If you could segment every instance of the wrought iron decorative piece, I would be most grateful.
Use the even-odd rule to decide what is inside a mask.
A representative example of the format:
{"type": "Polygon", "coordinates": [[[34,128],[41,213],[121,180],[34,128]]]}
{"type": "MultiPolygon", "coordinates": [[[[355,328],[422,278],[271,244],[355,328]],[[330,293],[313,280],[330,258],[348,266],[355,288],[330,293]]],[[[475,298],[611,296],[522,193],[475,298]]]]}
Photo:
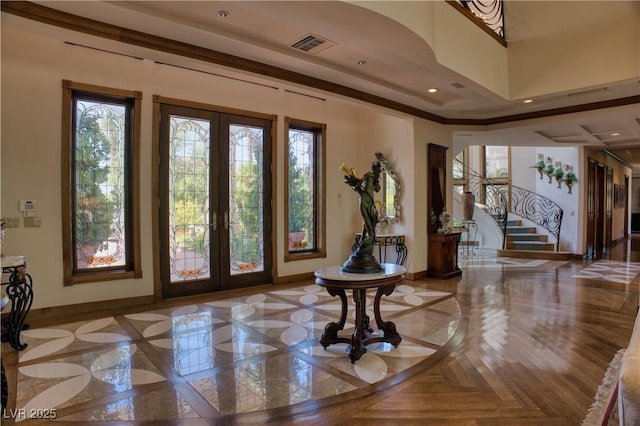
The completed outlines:
{"type": "Polygon", "coordinates": [[[24,263],[13,266],[2,266],[2,273],[9,273],[9,283],[2,283],[7,285],[6,293],[10,301],[11,307],[9,315],[2,320],[1,342],[8,342],[15,349],[20,351],[26,348],[27,344],[20,342],[20,334],[23,329],[28,329],[29,325],[25,323],[26,318],[33,301],[32,277],[26,273],[24,263]]]}
{"type": "Polygon", "coordinates": [[[502,38],[504,39],[504,27],[503,4],[502,0],[458,0],[461,5],[468,11],[482,21],[492,30],[502,38]]]}

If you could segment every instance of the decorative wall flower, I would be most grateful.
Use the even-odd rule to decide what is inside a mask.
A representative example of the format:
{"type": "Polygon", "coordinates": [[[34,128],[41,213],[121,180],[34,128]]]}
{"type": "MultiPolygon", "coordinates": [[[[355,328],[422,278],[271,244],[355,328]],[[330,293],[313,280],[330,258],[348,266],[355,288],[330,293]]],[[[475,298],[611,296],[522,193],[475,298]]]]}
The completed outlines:
{"type": "Polygon", "coordinates": [[[577,176],[572,171],[572,166],[568,165],[565,165],[565,171],[564,178],[563,180],[568,189],[568,193],[571,194],[572,192],[572,187],[573,183],[577,182],[577,176]]]}
{"type": "Polygon", "coordinates": [[[543,172],[546,166],[546,164],[544,160],[544,155],[540,153],[538,154],[537,155],[537,163],[529,168],[534,168],[538,171],[539,175],[539,178],[542,179],[543,177],[543,172]]]}
{"type": "Polygon", "coordinates": [[[552,175],[555,168],[552,163],[553,163],[553,161],[551,157],[547,156],[544,161],[545,162],[545,166],[543,170],[542,171],[548,178],[548,183],[551,183],[552,175]]]}
{"type": "Polygon", "coordinates": [[[531,168],[534,168],[538,171],[539,175],[539,179],[542,179],[543,177],[543,172],[546,166],[545,162],[543,160],[539,160],[534,166],[531,166],[531,168]]]}
{"type": "Polygon", "coordinates": [[[554,168],[553,175],[557,182],[557,187],[561,189],[561,183],[562,183],[565,172],[562,167],[562,163],[560,161],[556,161],[554,164],[555,170],[554,168]]]}

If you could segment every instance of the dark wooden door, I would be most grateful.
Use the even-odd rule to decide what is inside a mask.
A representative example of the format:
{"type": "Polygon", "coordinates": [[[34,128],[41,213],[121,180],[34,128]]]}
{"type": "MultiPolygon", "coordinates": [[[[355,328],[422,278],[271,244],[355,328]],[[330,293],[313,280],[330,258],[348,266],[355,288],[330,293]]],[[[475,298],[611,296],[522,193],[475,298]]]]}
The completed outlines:
{"type": "Polygon", "coordinates": [[[163,298],[192,295],[268,283],[272,282],[271,222],[271,121],[267,119],[242,116],[195,108],[163,104],[160,108],[159,186],[160,214],[160,266],[163,298]]]}
{"type": "Polygon", "coordinates": [[[629,176],[625,175],[624,180],[624,190],[623,194],[624,210],[624,238],[627,238],[629,235],[629,195],[628,197],[629,191],[629,180],[630,180],[629,176]]]}
{"type": "Polygon", "coordinates": [[[588,159],[587,176],[587,185],[586,189],[587,197],[587,211],[586,250],[586,256],[591,257],[595,256],[595,249],[596,213],[596,186],[597,164],[595,160],[591,158],[588,159]]]}

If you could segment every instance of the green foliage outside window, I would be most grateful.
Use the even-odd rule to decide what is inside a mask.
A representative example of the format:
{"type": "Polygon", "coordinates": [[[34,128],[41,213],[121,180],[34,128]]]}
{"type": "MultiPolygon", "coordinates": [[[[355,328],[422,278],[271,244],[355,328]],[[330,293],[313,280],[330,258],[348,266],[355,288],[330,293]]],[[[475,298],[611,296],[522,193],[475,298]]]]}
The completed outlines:
{"type": "Polygon", "coordinates": [[[107,137],[102,131],[96,117],[92,116],[81,116],[78,120],[75,151],[76,159],[76,195],[77,199],[76,220],[76,239],[80,244],[101,245],[106,243],[110,235],[113,221],[114,209],[109,195],[103,189],[108,180],[111,145],[107,137]]]}

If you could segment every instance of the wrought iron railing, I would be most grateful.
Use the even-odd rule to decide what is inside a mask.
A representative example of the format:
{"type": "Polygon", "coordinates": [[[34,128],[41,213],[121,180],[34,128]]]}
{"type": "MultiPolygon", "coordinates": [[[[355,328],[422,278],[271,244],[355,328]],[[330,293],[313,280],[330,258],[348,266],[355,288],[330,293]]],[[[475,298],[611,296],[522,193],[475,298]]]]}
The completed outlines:
{"type": "Polygon", "coordinates": [[[492,32],[498,36],[500,40],[505,40],[504,27],[504,21],[503,0],[456,0],[457,4],[461,5],[466,14],[476,19],[487,27],[492,32]]]}
{"type": "Polygon", "coordinates": [[[563,216],[563,210],[557,203],[546,197],[521,187],[496,182],[483,176],[455,158],[456,168],[463,170],[468,182],[466,190],[472,192],[475,196],[477,205],[494,218],[503,232],[503,248],[506,248],[506,229],[508,213],[511,213],[528,220],[545,229],[555,240],[555,251],[559,249],[561,227],[563,216]]]}
{"type": "Polygon", "coordinates": [[[541,195],[523,188],[514,185],[510,185],[511,189],[510,206],[509,211],[533,222],[537,225],[547,230],[555,239],[555,250],[559,250],[560,233],[563,216],[563,209],[555,202],[541,195]]]}

